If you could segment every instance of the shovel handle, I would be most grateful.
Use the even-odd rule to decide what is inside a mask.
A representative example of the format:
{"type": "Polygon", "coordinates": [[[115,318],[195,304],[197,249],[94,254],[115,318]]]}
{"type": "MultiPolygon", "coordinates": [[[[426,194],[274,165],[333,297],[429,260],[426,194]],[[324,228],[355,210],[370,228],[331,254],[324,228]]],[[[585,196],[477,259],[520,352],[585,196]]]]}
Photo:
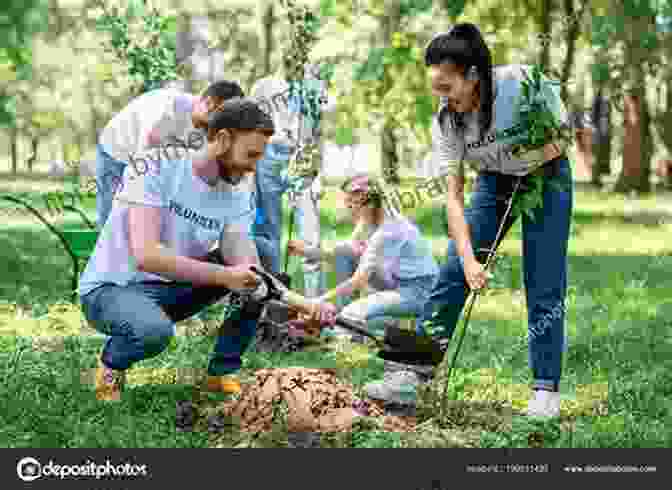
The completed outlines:
{"type": "Polygon", "coordinates": [[[288,243],[285,252],[284,272],[286,275],[288,270],[289,256],[289,241],[291,241],[293,237],[293,229],[295,213],[295,208],[290,206],[290,213],[289,232],[288,243]]]}

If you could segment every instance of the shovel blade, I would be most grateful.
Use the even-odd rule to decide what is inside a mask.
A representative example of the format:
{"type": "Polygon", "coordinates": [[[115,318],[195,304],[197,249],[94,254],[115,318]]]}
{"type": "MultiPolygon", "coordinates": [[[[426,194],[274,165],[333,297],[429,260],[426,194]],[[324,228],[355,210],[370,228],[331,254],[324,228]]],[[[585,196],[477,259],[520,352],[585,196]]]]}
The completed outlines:
{"type": "Polygon", "coordinates": [[[439,343],[430,337],[425,335],[420,335],[413,331],[392,326],[386,329],[384,342],[385,348],[378,353],[378,357],[385,360],[408,364],[436,365],[440,364],[444,356],[444,351],[439,343]]]}
{"type": "Polygon", "coordinates": [[[385,348],[378,352],[377,357],[383,360],[401,364],[421,366],[436,366],[440,365],[443,359],[443,352],[437,351],[433,353],[429,352],[423,352],[418,350],[414,351],[407,351],[385,348]]]}

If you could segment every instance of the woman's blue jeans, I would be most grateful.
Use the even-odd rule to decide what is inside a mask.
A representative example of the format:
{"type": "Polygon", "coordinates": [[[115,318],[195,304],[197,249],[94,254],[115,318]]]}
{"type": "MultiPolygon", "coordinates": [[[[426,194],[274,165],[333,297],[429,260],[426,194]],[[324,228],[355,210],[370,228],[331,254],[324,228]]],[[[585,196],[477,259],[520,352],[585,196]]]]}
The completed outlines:
{"type": "MultiPolygon", "coordinates": [[[[543,208],[535,210],[535,222],[524,214],[522,223],[524,280],[528,312],[529,360],[536,388],[558,389],[562,368],[562,356],[565,338],[564,325],[567,282],[567,255],[573,204],[573,184],[570,164],[566,157],[557,162],[555,175],[552,180],[564,188],[560,190],[546,184],[543,197],[543,208]]],[[[471,241],[475,251],[484,248],[492,248],[515,182],[515,177],[492,173],[482,173],[478,176],[470,207],[465,210],[465,217],[471,231],[471,241]]],[[[418,333],[424,333],[423,322],[431,320],[434,312],[441,311],[443,331],[436,333],[440,337],[451,338],[467,299],[469,290],[465,278],[461,259],[458,255],[455,242],[451,240],[448,247],[446,263],[441,265],[439,279],[416,325],[418,333]]],[[[503,229],[502,239],[516,220],[509,218],[503,229]]]]}
{"type": "MultiPolygon", "coordinates": [[[[384,284],[382,271],[375,270],[369,277],[369,284],[375,291],[353,302],[352,294],[338,296],[335,301],[338,308],[343,315],[352,318],[357,318],[366,322],[368,329],[374,334],[379,335],[384,333],[385,320],[419,315],[423,310],[423,305],[437,280],[437,276],[428,276],[405,280],[395,289],[391,289],[384,284]]],[[[355,255],[351,242],[339,242],[334,249],[335,261],[336,283],[341,284],[351,278],[357,269],[361,258],[355,255]]]]}
{"type": "MultiPolygon", "coordinates": [[[[175,332],[175,323],[191,317],[227,294],[229,289],[213,287],[194,287],[190,285],[158,282],[133,283],[123,287],[111,284],[102,286],[83,296],[81,301],[85,317],[96,330],[110,337],[103,350],[102,360],[105,365],[113,369],[124,370],[139,361],[157,356],[165,350],[175,332]]],[[[239,371],[242,363],[241,356],[253,341],[258,319],[241,319],[237,320],[226,320],[226,324],[233,328],[218,335],[212,358],[208,367],[208,375],[219,376],[239,371]]]]}

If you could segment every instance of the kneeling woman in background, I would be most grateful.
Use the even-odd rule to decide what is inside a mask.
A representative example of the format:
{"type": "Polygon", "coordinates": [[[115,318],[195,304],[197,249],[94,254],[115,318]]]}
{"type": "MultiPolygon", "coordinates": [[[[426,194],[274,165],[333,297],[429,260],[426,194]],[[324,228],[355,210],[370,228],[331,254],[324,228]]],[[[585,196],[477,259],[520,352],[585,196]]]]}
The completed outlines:
{"type": "MultiPolygon", "coordinates": [[[[431,243],[422,236],[419,229],[395,209],[386,205],[381,182],[366,173],[347,179],[342,187],[344,201],[355,228],[351,240],[339,243],[332,251],[309,248],[302,241],[290,241],[288,245],[291,254],[318,258],[323,261],[331,260],[335,261],[337,287],[321,297],[319,301],[328,302],[335,300],[343,316],[365,321],[368,327],[374,331],[384,329],[384,320],[412,315],[420,315],[438,277],[438,266],[432,255],[431,243]],[[352,295],[356,290],[361,292],[360,299],[352,303],[352,295]],[[367,295],[368,286],[376,291],[367,295]]],[[[404,393],[414,397],[416,387],[421,381],[422,375],[411,367],[386,363],[386,373],[383,382],[369,383],[365,388],[369,397],[404,403],[404,393]]],[[[334,331],[338,336],[344,332],[335,326],[334,331]]]]}

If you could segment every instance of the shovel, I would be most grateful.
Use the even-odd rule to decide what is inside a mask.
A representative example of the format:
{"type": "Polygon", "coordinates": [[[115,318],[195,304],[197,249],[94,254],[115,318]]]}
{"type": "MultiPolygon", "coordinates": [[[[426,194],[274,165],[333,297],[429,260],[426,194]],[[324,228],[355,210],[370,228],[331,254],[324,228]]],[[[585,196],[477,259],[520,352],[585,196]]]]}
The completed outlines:
{"type": "MultiPolygon", "coordinates": [[[[419,364],[423,365],[432,364],[438,365],[443,358],[444,353],[439,343],[428,336],[419,335],[415,332],[395,327],[386,329],[385,336],[383,340],[369,332],[364,321],[347,317],[340,314],[336,318],[337,325],[351,332],[362,335],[374,341],[377,347],[388,349],[400,349],[401,362],[408,364],[419,364]]],[[[260,300],[263,302],[275,300],[303,313],[309,315],[313,313],[314,309],[313,303],[309,302],[302,296],[291,291],[281,282],[266,272],[255,266],[251,266],[251,270],[260,277],[266,289],[266,296],[260,300]]]]}
{"type": "MultiPolygon", "coordinates": [[[[284,272],[279,273],[278,277],[282,283],[286,288],[291,288],[291,277],[288,273],[289,253],[289,247],[287,246],[285,250],[285,255],[284,272]]],[[[292,240],[293,236],[293,232],[295,216],[295,207],[291,206],[290,209],[289,233],[288,242],[292,240]]]]}

